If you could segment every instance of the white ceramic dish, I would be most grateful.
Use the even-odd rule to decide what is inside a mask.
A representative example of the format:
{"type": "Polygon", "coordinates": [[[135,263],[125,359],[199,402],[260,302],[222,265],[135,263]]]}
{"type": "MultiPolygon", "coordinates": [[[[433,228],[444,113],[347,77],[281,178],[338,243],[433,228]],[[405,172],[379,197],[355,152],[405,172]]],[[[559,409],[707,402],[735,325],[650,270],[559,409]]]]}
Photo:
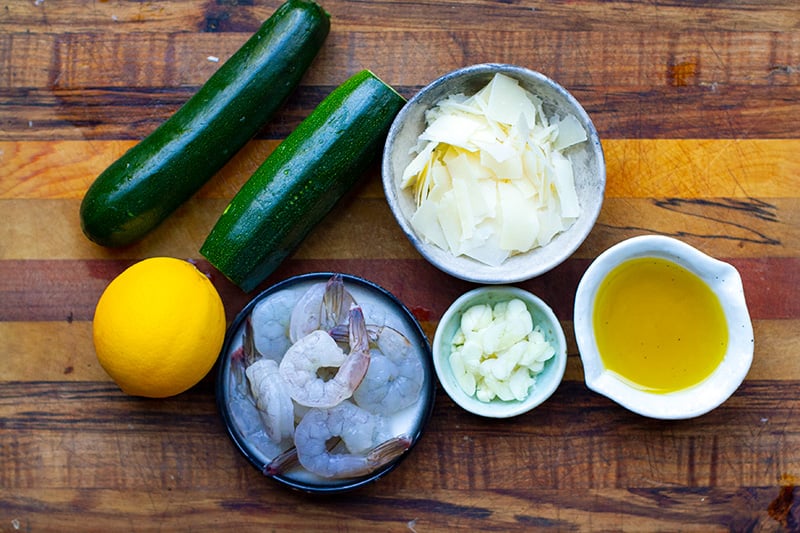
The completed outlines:
{"type": "Polygon", "coordinates": [[[453,71],[437,79],[411,98],[395,118],[388,134],[383,156],[382,170],[383,185],[388,204],[404,233],[421,255],[441,270],[460,279],[483,284],[510,284],[536,277],[559,265],[579,247],[591,230],[599,214],[603,202],[606,178],[603,150],[596,130],[589,116],[579,103],[567,90],[543,74],[517,66],[502,64],[479,64],[453,71]],[[416,207],[410,190],[400,190],[398,183],[403,171],[414,156],[411,152],[425,126],[425,112],[446,96],[457,93],[474,94],[488,83],[498,71],[518,80],[523,88],[542,98],[545,114],[549,116],[571,114],[580,121],[587,133],[588,140],[570,148],[565,153],[572,162],[576,188],[582,212],[579,218],[569,229],[555,237],[548,245],[511,257],[498,267],[493,267],[465,256],[456,256],[420,238],[409,223],[416,207]]]}
{"type": "Polygon", "coordinates": [[[745,379],[752,362],[754,345],[753,330],[745,299],[741,278],[737,270],[731,265],[713,258],[679,240],[665,236],[649,235],[631,238],[611,247],[600,255],[589,267],[578,285],[574,310],[574,329],[588,387],[640,415],[660,419],[684,419],[700,416],[719,406],[733,394],[745,379]],[[728,348],[721,363],[707,379],[690,388],[668,393],[653,393],[638,389],[621,380],[605,368],[599,354],[593,330],[593,309],[598,287],[607,274],[625,260],[642,257],[655,257],[669,260],[693,272],[706,282],[719,299],[725,314],[729,335],[728,348]]]}
{"type": "Polygon", "coordinates": [[[464,409],[474,414],[491,418],[507,418],[523,414],[541,404],[553,394],[561,382],[566,366],[567,357],[565,336],[560,323],[550,307],[538,297],[520,288],[507,286],[490,286],[475,289],[466,293],[454,301],[441,318],[435,334],[432,346],[434,367],[440,383],[443,388],[454,402],[464,409]],[[548,342],[555,348],[555,355],[545,363],[544,369],[536,376],[536,382],[529,395],[524,401],[503,401],[496,398],[490,402],[484,402],[466,394],[456,381],[450,366],[451,342],[460,325],[463,313],[471,306],[481,304],[494,304],[517,297],[525,302],[532,316],[534,324],[540,325],[548,342]]]}

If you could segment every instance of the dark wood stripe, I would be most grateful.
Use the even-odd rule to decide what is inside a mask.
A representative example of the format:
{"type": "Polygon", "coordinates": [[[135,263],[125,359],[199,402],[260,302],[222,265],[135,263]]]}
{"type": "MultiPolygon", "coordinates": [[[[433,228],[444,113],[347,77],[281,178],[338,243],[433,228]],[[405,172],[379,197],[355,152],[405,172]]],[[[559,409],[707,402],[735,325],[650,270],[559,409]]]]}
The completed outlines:
{"type": "MultiPolygon", "coordinates": [[[[746,1],[733,3],[680,0],[655,4],[644,0],[619,0],[608,2],[600,10],[588,0],[538,3],[534,6],[515,2],[482,2],[477,0],[411,1],[361,2],[354,4],[345,0],[327,0],[324,5],[331,15],[333,27],[353,31],[376,28],[414,28],[424,31],[437,31],[446,26],[463,30],[484,30],[489,20],[494,28],[524,29],[534,26],[566,31],[616,31],[620,26],[620,18],[625,17],[625,29],[647,31],[661,31],[726,30],[738,32],[751,31],[790,31],[796,29],[797,9],[793,0],[746,1]],[[759,16],[747,16],[756,11],[759,16]]],[[[45,6],[36,3],[8,5],[12,15],[0,18],[0,32],[7,33],[28,29],[33,32],[64,33],[99,31],[114,33],[195,31],[209,33],[252,32],[279,6],[279,2],[230,1],[209,2],[200,7],[193,6],[191,2],[173,2],[173,9],[143,8],[138,4],[95,2],[88,9],[70,2],[54,2],[45,6]]]]}
{"type": "MultiPolygon", "coordinates": [[[[625,87],[579,86],[571,89],[592,118],[601,138],[728,138],[747,139],[770,138],[796,138],[798,131],[791,117],[800,115],[800,86],[742,85],[721,85],[711,90],[707,87],[654,87],[638,90],[625,87]]],[[[149,134],[193,95],[197,87],[118,89],[112,87],[56,90],[28,89],[0,89],[0,140],[112,140],[123,139],[138,140],[149,134]]],[[[279,140],[285,138],[334,87],[326,86],[301,86],[256,138],[279,140]]],[[[395,86],[397,90],[409,99],[422,86],[395,86]]]]}
{"type": "MultiPolygon", "coordinates": [[[[760,419],[765,411],[773,414],[769,424],[781,427],[793,419],[793,413],[800,409],[800,380],[746,380],[728,401],[707,415],[685,421],[666,421],[646,418],[628,411],[606,398],[588,389],[581,380],[563,382],[553,397],[532,413],[519,418],[491,420],[475,416],[456,408],[443,390],[437,389],[434,417],[441,427],[457,428],[460,433],[514,433],[532,438],[558,427],[558,435],[569,437],[594,436],[612,439],[620,433],[659,433],[668,431],[677,437],[686,437],[701,432],[711,432],[726,426],[735,432],[748,432],[754,422],[768,423],[760,419]],[[725,410],[742,414],[741,420],[727,420],[725,410]],[[575,417],[574,423],[558,422],[569,417],[575,417]]],[[[175,432],[206,432],[218,415],[215,403],[217,371],[215,367],[205,378],[189,391],[168,399],[145,399],[122,394],[114,382],[74,381],[42,381],[4,382],[0,390],[0,427],[16,430],[92,430],[101,429],[126,414],[130,423],[138,427],[137,431],[150,428],[161,430],[166,420],[174,419],[175,432]],[[29,412],[18,400],[24,397],[48,407],[40,412],[29,412]],[[73,410],[72,402],[89,405],[91,409],[73,410]]],[[[800,429],[787,427],[787,435],[800,440],[800,429]]]]}
{"type": "MultiPolygon", "coordinates": [[[[384,494],[416,486],[448,490],[490,490],[494,487],[535,487],[540,490],[638,488],[645,492],[659,488],[654,481],[687,489],[731,486],[742,474],[722,469],[714,474],[715,464],[762,464],[747,476],[751,484],[771,487],[781,475],[782,461],[800,445],[800,433],[792,423],[800,406],[800,381],[746,381],[729,400],[710,413],[692,420],[668,422],[643,418],[588,390],[581,381],[564,381],[552,397],[530,414],[511,419],[487,420],[458,409],[440,389],[437,394],[433,416],[407,465],[384,481],[393,487],[384,494]],[[781,431],[780,440],[759,440],[758,431],[781,431]],[[694,452],[703,441],[703,449],[721,449],[722,458],[694,452]],[[447,465],[447,476],[440,475],[441,464],[447,465]]],[[[0,461],[14,466],[2,470],[20,475],[13,485],[18,489],[40,487],[45,478],[51,488],[99,487],[97,478],[125,480],[131,490],[167,483],[169,487],[218,490],[240,488],[243,482],[260,491],[270,486],[239,454],[229,440],[215,405],[214,372],[187,393],[163,401],[134,398],[120,393],[113,384],[93,382],[5,382],[0,390],[0,444],[4,451],[0,461]],[[173,461],[214,460],[183,478],[160,481],[125,475],[126,464],[112,457],[94,461],[69,449],[90,440],[98,450],[117,450],[128,464],[145,464],[148,456],[159,465],[173,461]],[[150,433],[160,433],[169,428],[169,446],[140,448],[150,433]],[[49,453],[66,470],[46,473],[49,453]],[[59,435],[58,448],[38,448],[37,439],[51,447],[53,431],[59,435]],[[204,458],[197,458],[198,441],[203,441],[204,458]],[[43,457],[21,456],[38,450],[43,457]],[[38,407],[31,410],[32,398],[38,407]]]]}
{"type": "MultiPolygon", "coordinates": [[[[225,529],[280,531],[328,531],[333,517],[345,517],[338,529],[353,531],[547,531],[774,531],[795,532],[800,526],[800,488],[767,484],[703,487],[667,486],[648,483],[641,487],[627,488],[612,487],[566,491],[535,486],[520,488],[495,487],[483,490],[442,490],[434,496],[432,491],[441,484],[421,490],[422,480],[413,478],[414,473],[394,473],[373,486],[358,491],[357,495],[310,498],[306,495],[281,489],[255,472],[241,468],[223,470],[218,461],[204,466],[219,468],[218,477],[225,478],[236,474],[241,481],[235,488],[248,496],[244,499],[239,492],[225,492],[224,485],[200,507],[195,496],[175,496],[174,485],[156,479],[150,486],[139,488],[81,487],[16,489],[0,496],[0,506],[10,515],[25,518],[12,520],[32,531],[73,530],[109,531],[118,529],[123,517],[130,531],[150,531],[155,512],[162,521],[173,521],[182,529],[196,531],[208,529],[210,524],[225,524],[225,529]],[[159,500],[164,510],[148,498],[157,482],[166,495],[159,500]],[[771,511],[779,499],[789,501],[782,513],[771,511]],[[722,501],[722,506],[708,505],[722,501]],[[376,507],[386,507],[377,514],[376,507]]],[[[581,474],[565,472],[565,476],[577,477],[581,474]]]]}
{"type": "MultiPolygon", "coordinates": [[[[131,264],[132,260],[0,260],[0,321],[32,321],[91,320],[96,303],[105,286],[119,273],[131,264]]],[[[336,271],[361,276],[382,286],[400,299],[423,321],[437,321],[452,301],[475,285],[459,280],[439,271],[424,260],[353,259],[292,260],[285,262],[259,289],[296,274],[319,271],[336,271]]],[[[795,297],[800,269],[800,258],[764,257],[760,258],[740,258],[729,260],[742,274],[751,317],[755,319],[800,319],[800,301],[795,297]]],[[[550,272],[518,285],[538,295],[551,305],[561,320],[571,320],[575,289],[589,263],[589,259],[570,259],[550,272]]],[[[230,320],[258,290],[248,296],[201,259],[199,267],[210,274],[222,297],[230,320]]]]}
{"type": "MultiPolygon", "coordinates": [[[[800,36],[793,32],[777,33],[771,30],[756,32],[710,31],[681,31],[677,33],[655,29],[609,33],[552,29],[535,21],[518,28],[468,30],[460,27],[455,31],[440,27],[433,31],[404,28],[392,31],[370,29],[351,32],[332,32],[305,80],[306,85],[339,84],[358,68],[370,68],[388,82],[398,86],[426,84],[447,71],[470,63],[503,62],[524,65],[549,75],[568,88],[595,87],[611,92],[618,87],[639,90],[664,86],[679,90],[697,86],[713,93],[727,86],[796,86],[796,59],[792,53],[800,42],[800,36]],[[649,59],[643,62],[638,52],[646,47],[649,59]],[[485,46],[492,40],[500,46],[485,46]]],[[[18,53],[2,57],[7,68],[0,70],[0,87],[27,89],[76,90],[109,87],[129,88],[200,86],[248,39],[246,33],[216,35],[188,32],[165,33],[140,31],[134,47],[127,36],[105,31],[58,34],[21,33],[0,34],[0,52],[13,49],[18,53]]],[[[685,112],[686,105],[673,112],[685,112]]],[[[750,96],[743,92],[742,102],[750,96]]]]}

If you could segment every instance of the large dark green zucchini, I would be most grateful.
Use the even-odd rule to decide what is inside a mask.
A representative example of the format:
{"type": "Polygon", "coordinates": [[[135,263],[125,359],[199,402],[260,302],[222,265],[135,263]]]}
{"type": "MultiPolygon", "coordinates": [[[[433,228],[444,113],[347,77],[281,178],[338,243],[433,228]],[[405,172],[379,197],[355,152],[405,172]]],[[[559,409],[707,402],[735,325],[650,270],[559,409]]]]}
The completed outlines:
{"type": "Polygon", "coordinates": [[[111,247],[125,246],[139,240],[197,191],[249,140],[258,132],[294,89],[317,54],[329,32],[331,18],[320,6],[311,1],[287,0],[234,55],[221,66],[190,100],[151,134],[123,155],[98,177],[84,196],[80,211],[82,229],[87,237],[98,244],[111,247]]]}
{"type": "Polygon", "coordinates": [[[272,272],[289,255],[316,224],[320,222],[342,196],[358,181],[368,166],[380,152],[391,122],[405,102],[403,97],[369,71],[365,70],[353,76],[335,90],[274,150],[234,197],[207,238],[200,251],[223,274],[245,291],[251,291],[272,272]]]}

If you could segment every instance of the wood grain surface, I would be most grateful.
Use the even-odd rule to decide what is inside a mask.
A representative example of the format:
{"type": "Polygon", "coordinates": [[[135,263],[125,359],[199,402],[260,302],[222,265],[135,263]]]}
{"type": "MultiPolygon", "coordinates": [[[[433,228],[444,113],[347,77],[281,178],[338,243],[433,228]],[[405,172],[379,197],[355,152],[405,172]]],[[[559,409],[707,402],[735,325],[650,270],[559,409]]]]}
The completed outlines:
{"type": "MultiPolygon", "coordinates": [[[[800,531],[800,112],[800,4],[795,0],[739,1],[447,0],[430,2],[320,0],[331,16],[332,32],[301,85],[271,123],[204,188],[142,242],[122,250],[107,250],[90,243],[80,232],[77,210],[85,190],[106,166],[176,111],[281,3],[269,0],[13,0],[0,7],[0,351],[0,531],[331,531],[537,531],[800,531]],[[551,399],[529,414],[508,420],[485,420],[462,411],[439,389],[432,417],[418,446],[399,468],[377,483],[344,495],[322,498],[295,493],[262,476],[235,450],[215,406],[213,373],[188,392],[163,401],[126,397],[98,366],[91,340],[91,321],[98,296],[113,277],[138,259],[160,254],[191,259],[212,276],[231,320],[250,298],[205,263],[197,251],[222,210],[252,171],[331,89],[357,71],[368,67],[407,98],[445,71],[480,62],[508,62],[538,70],[560,82],[582,102],[600,133],[607,162],[606,199],[596,227],[575,254],[552,272],[519,284],[550,302],[567,333],[569,359],[564,381],[551,399]],[[755,329],[755,358],[744,385],[718,409],[696,419],[669,423],[636,416],[586,388],[572,328],[574,289],[591,260],[614,243],[638,234],[670,234],[738,267],[755,329]]],[[[392,292],[414,312],[430,339],[448,303],[473,286],[439,272],[418,255],[390,215],[376,164],[357,187],[261,287],[302,272],[340,271],[368,278],[392,292]]]]}

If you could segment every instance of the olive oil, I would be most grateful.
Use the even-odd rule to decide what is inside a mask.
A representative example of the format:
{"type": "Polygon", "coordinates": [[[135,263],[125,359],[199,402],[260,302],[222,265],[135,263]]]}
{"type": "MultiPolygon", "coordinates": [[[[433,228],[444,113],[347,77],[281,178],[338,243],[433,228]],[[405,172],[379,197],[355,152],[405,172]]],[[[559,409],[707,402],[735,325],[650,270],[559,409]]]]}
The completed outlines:
{"type": "Polygon", "coordinates": [[[724,312],[717,296],[701,278],[680,265],[662,258],[638,258],[624,262],[611,271],[599,287],[594,303],[593,326],[599,352],[606,368],[637,388],[653,392],[666,393],[691,387],[707,378],[720,363],[727,349],[728,333],[724,312]]]}

